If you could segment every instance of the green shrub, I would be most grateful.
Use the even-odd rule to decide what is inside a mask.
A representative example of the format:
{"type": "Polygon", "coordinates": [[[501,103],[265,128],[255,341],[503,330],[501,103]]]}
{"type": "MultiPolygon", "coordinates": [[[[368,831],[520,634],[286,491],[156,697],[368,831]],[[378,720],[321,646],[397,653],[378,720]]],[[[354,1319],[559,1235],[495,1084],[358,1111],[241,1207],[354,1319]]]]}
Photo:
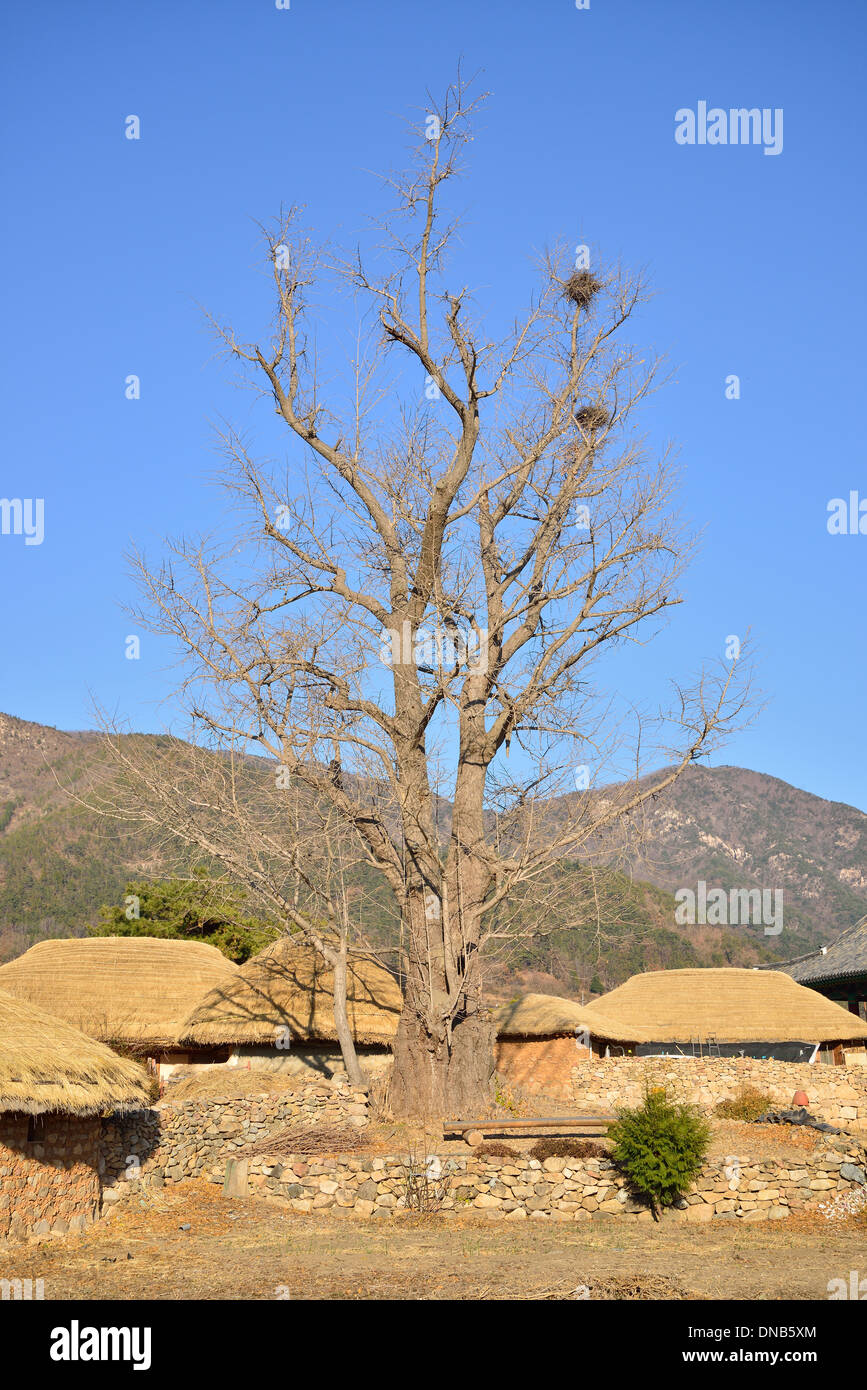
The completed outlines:
{"type": "Polygon", "coordinates": [[[713,1110],[717,1117],[753,1122],[767,1111],[774,1108],[775,1103],[772,1097],[753,1086],[745,1085],[739,1088],[734,1097],[719,1102],[713,1110]]]}
{"type": "Polygon", "coordinates": [[[644,1101],[639,1107],[621,1110],[607,1137],[615,1142],[612,1157],[627,1177],[634,1190],[648,1201],[654,1218],[658,1221],[660,1210],[671,1205],[688,1190],[700,1170],[710,1142],[710,1127],[694,1106],[669,1102],[663,1089],[646,1090],[644,1101]]]}

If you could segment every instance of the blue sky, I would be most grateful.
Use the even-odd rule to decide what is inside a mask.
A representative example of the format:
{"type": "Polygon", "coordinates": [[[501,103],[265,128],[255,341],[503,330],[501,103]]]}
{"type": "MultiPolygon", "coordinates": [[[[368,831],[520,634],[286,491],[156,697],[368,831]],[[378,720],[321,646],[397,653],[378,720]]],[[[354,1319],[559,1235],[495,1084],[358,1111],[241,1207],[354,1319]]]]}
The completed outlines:
{"type": "Polygon", "coordinates": [[[2,263],[6,273],[2,497],[45,498],[44,543],[0,534],[2,606],[0,710],[64,728],[89,727],[94,699],[149,730],[171,718],[169,653],[145,637],[139,662],[124,659],[130,622],[119,605],[132,594],[122,555],[133,539],[157,555],[162,535],[206,530],[219,519],[212,424],[222,416],[250,428],[257,412],[216,359],[198,305],[254,337],[268,322],[255,225],[286,203],[305,202],[308,222],[334,241],[355,244],[383,203],[375,172],[402,163],[402,120],[452,81],[459,57],[490,93],[461,194],[466,215],[461,274],[494,317],[522,307],[535,251],[562,236],[649,270],[657,292],[637,331],[669,357],[675,376],[644,417],[654,441],[675,440],[683,468],[682,513],[704,536],[684,589],[688,600],[659,639],[616,674],[630,695],[653,703],[668,681],[723,653],[727,635],[753,632],[767,704],[759,719],[718,757],[867,809],[864,724],[866,535],[828,535],[828,499],[867,489],[863,435],[865,215],[863,65],[867,10],[854,2],[696,5],[693,0],[594,0],[581,12],[569,0],[406,3],[293,0],[288,11],[262,1],[48,4],[8,11],[4,26],[2,263]],[[754,146],[679,146],[674,139],[676,110],[698,105],[784,109],[784,149],[775,157],[754,146]],[[123,137],[128,114],[141,117],[141,140],[123,137]],[[141,400],[124,399],[129,373],[141,377],[141,400]],[[725,380],[740,376],[741,399],[726,400],[725,380]]]}

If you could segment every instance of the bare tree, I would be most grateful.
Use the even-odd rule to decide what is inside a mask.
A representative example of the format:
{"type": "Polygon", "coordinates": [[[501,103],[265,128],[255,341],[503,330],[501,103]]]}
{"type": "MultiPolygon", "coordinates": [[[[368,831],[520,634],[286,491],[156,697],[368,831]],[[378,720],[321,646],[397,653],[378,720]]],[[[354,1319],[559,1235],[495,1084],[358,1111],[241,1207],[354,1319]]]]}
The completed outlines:
{"type": "Polygon", "coordinates": [[[103,765],[96,770],[89,792],[77,796],[92,812],[143,828],[155,852],[176,858],[192,850],[197,862],[208,861],[232,882],[246,886],[252,905],[265,912],[270,920],[315,952],[333,974],[333,1007],[335,1028],[348,1078],[359,1086],[364,1080],[349,1021],[348,988],[351,959],[377,955],[360,926],[362,887],[353,882],[354,871],[371,860],[363,841],[327,801],[311,798],[302,782],[248,754],[234,738],[225,739],[217,749],[188,740],[158,740],[126,734],[102,721],[110,774],[103,765]]]}
{"type": "Polygon", "coordinates": [[[659,367],[627,343],[624,329],[646,292],[640,275],[575,263],[562,248],[543,255],[530,307],[499,341],[487,337],[467,288],[448,289],[445,264],[457,227],[445,211],[477,105],[460,79],[422,121],[410,173],[385,180],[394,204],[372,260],[333,261],[305,232],[295,208],[264,233],[275,298],[275,321],[266,343],[247,343],[216,324],[221,342],[285,424],[297,454],[285,470],[256,462],[242,437],[226,429],[224,484],[243,522],[229,543],[177,541],[158,569],[133,557],[144,598],[141,619],[176,641],[188,663],[181,689],[195,723],[213,739],[247,740],[305,787],[357,835],[398,902],[404,946],[405,1002],[396,1042],[391,1101],[396,1113],[454,1114],[486,1104],[492,1070],[492,1026],[481,996],[480,953],[509,938],[516,895],[535,910],[532,929],[544,930],[544,876],[562,855],[609,861],[646,802],[716,744],[743,706],[742,684],[731,666],[679,693],[672,712],[648,723],[594,692],[589,677],[605,651],[647,640],[678,597],[675,585],[690,548],[672,512],[675,478],[669,458],[653,461],[633,426],[634,411],[658,385],[659,367]],[[324,385],[312,298],[332,278],[352,289],[363,309],[347,391],[324,385]],[[630,773],[605,790],[598,783],[626,754],[630,773]],[[667,770],[649,783],[642,775],[667,743],[667,770]],[[590,765],[595,776],[565,794],[573,768],[590,765]]]}

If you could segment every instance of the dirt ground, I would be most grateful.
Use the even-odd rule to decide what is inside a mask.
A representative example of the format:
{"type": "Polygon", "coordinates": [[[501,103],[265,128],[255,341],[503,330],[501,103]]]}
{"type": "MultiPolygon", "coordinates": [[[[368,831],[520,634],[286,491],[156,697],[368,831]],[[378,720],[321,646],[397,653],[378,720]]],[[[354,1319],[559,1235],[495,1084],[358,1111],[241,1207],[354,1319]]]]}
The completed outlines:
{"type": "Polygon", "coordinates": [[[44,1299],[268,1300],[273,1299],[377,1300],[644,1299],[827,1300],[829,1280],[867,1269],[867,1225],[862,1221],[832,1222],[814,1217],[745,1226],[730,1221],[697,1227],[664,1217],[658,1226],[614,1220],[573,1224],[532,1221],[510,1224],[481,1216],[403,1215],[377,1220],[295,1213],[261,1198],[227,1199],[216,1186],[195,1180],[157,1193],[146,1208],[134,1207],[94,1226],[86,1235],[0,1249],[0,1277],[44,1279],[44,1299]]]}

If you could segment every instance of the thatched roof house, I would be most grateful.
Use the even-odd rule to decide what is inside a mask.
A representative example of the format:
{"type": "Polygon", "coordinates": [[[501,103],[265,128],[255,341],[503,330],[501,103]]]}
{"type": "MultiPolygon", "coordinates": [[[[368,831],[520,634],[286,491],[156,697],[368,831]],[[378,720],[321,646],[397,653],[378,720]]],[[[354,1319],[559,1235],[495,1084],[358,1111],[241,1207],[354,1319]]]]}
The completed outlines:
{"type": "Polygon", "coordinates": [[[588,1005],[580,1005],[575,1001],[563,997],[544,994],[529,993],[495,1010],[497,1036],[504,1038],[535,1038],[574,1035],[583,1025],[583,1018],[588,1005]]]}
{"type": "Polygon", "coordinates": [[[203,943],[139,936],[45,940],[0,968],[0,990],[46,1009],[97,1040],[132,1047],[151,1057],[177,1048],[183,1023],[203,995],[217,986],[225,986],[238,974],[238,967],[213,946],[203,943]]]}
{"type": "Polygon", "coordinates": [[[98,1215],[100,1199],[99,1156],[100,1115],[114,1111],[143,1108],[149,1103],[145,1071],[135,1063],[117,1056],[112,1050],[37,1007],[0,991],[0,1164],[2,1195],[0,1206],[0,1240],[81,1230],[98,1215]]]}
{"type": "MultiPolygon", "coordinates": [[[[231,980],[212,989],[192,1012],[182,1033],[183,1041],[196,1046],[225,1045],[273,1060],[299,1049],[325,1046],[333,1054],[337,1038],[334,1021],[334,974],[311,948],[290,938],[282,938],[249,960],[231,980]]],[[[350,959],[347,989],[348,1019],[355,1043],[362,1047],[388,1048],[394,1039],[403,1001],[397,982],[384,968],[371,959],[357,956],[350,959]]]]}
{"type": "Polygon", "coordinates": [[[529,993],[495,1010],[494,1016],[497,1038],[495,1046],[495,1063],[497,1071],[511,1083],[521,1086],[525,1091],[569,1098],[572,1090],[571,1079],[572,1068],[589,1055],[589,1039],[583,1023],[586,1008],[567,998],[543,994],[529,993]]]}
{"type": "Polygon", "coordinates": [[[815,991],[802,986],[782,972],[732,968],[692,969],[640,973],[584,1008],[581,1019],[593,1038],[612,1044],[630,1044],[639,1055],[664,1045],[672,1051],[690,1048],[733,1055],[772,1055],[797,1061],[793,1048],[810,1044],[833,1044],[867,1038],[867,1025],[815,991]]]}
{"type": "Polygon", "coordinates": [[[497,1068],[507,1079],[529,1090],[571,1094],[573,1068],[591,1055],[634,1056],[741,1056],[797,1061],[813,1060],[819,1047],[829,1060],[844,1061],[843,1048],[848,1042],[862,1048],[867,1037],[867,1024],[815,991],[800,985],[783,972],[729,968],[699,968],[642,973],[587,1005],[554,996],[528,995],[495,1011],[497,1068]]]}
{"type": "Polygon", "coordinates": [[[141,1067],[41,1009],[0,991],[0,1111],[31,1115],[58,1113],[79,1116],[97,1116],[108,1110],[139,1108],[148,1104],[146,1075],[141,1067]]]}

